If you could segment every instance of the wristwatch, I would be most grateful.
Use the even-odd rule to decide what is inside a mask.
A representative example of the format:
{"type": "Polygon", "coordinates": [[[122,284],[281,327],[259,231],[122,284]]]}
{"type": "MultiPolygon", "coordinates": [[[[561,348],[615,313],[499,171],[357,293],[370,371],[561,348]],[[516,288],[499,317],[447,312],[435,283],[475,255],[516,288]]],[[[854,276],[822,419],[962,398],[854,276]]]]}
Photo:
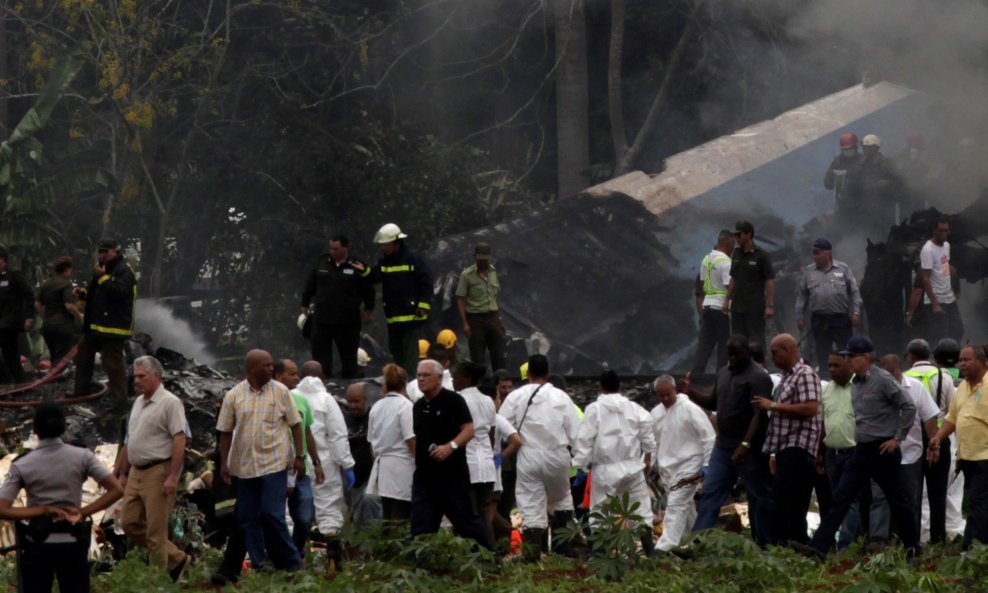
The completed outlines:
{"type": "Polygon", "coordinates": [[[449,444],[453,451],[454,449],[454,451],[458,450],[459,446],[454,442],[456,441],[450,441],[449,444]]]}
{"type": "Polygon", "coordinates": [[[311,464],[315,467],[319,467],[321,466],[321,462],[317,460],[313,460],[311,464]]]}
{"type": "Polygon", "coordinates": [[[304,455],[297,455],[296,454],[295,459],[300,460],[304,460],[304,455]]]}

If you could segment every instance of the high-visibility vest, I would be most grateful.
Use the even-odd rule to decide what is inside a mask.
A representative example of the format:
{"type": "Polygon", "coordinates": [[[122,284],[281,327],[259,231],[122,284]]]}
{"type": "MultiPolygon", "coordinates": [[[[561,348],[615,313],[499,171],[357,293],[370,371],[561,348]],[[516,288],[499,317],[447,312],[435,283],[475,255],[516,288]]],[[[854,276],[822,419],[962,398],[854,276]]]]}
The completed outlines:
{"type": "Polygon", "coordinates": [[[723,289],[715,289],[712,282],[711,275],[715,267],[720,263],[726,261],[730,261],[729,257],[725,255],[719,255],[711,258],[709,253],[702,261],[701,266],[704,270],[704,282],[703,287],[705,296],[727,296],[728,292],[726,287],[723,289]]]}
{"type": "MultiPolygon", "coordinates": [[[[940,375],[940,369],[935,367],[924,370],[914,369],[910,369],[904,372],[904,375],[918,379],[935,400],[938,409],[942,409],[941,402],[941,398],[943,391],[942,383],[938,382],[939,393],[934,390],[933,383],[933,378],[940,375]]],[[[938,427],[942,426],[942,422],[938,421],[938,427]]],[[[943,381],[942,377],[939,381],[943,381]]]]}

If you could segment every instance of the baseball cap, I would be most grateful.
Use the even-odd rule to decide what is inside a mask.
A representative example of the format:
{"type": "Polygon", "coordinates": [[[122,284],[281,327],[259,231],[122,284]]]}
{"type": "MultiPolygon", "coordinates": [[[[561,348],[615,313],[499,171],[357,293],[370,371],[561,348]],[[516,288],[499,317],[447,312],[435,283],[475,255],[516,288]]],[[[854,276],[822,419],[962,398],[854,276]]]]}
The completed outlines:
{"type": "Polygon", "coordinates": [[[734,232],[735,234],[748,233],[754,233],[754,228],[751,222],[745,220],[741,220],[736,223],[734,232]]]}
{"type": "Polygon", "coordinates": [[[839,354],[843,355],[873,353],[874,351],[874,347],[872,342],[867,336],[853,336],[847,343],[844,350],[840,350],[839,354]]]}
{"type": "Polygon", "coordinates": [[[812,245],[812,250],[817,250],[832,251],[832,246],[828,239],[822,238],[817,238],[812,245]]]}
{"type": "Polygon", "coordinates": [[[487,243],[482,243],[475,244],[475,258],[485,260],[490,259],[492,251],[491,245],[487,243]]]}
{"type": "Polygon", "coordinates": [[[100,240],[98,245],[98,249],[114,249],[118,250],[120,246],[116,240],[108,238],[105,238],[100,240]]]}

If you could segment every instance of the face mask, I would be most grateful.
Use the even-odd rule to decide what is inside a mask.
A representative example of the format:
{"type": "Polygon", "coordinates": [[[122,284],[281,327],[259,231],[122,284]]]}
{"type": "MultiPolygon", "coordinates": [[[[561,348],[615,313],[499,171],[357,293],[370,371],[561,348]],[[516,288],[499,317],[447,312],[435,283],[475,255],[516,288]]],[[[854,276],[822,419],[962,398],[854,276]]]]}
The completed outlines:
{"type": "Polygon", "coordinates": [[[851,157],[855,155],[856,154],[856,150],[852,149],[845,149],[843,150],[842,151],[842,155],[845,157],[851,157]]]}

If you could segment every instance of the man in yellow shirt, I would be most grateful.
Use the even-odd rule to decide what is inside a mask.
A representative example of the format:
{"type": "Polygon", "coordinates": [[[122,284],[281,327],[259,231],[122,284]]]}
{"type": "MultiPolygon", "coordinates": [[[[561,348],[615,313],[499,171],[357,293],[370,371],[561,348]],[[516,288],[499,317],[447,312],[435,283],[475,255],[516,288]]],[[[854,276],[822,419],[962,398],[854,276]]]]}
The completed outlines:
{"type": "Polygon", "coordinates": [[[957,389],[951,402],[949,410],[939,431],[930,441],[927,453],[928,460],[934,464],[938,458],[940,442],[956,430],[958,447],[957,458],[967,483],[969,514],[963,540],[963,548],[968,550],[974,539],[988,544],[988,401],[983,396],[983,382],[988,365],[988,355],[981,345],[968,345],[960,351],[959,368],[964,380],[957,389]]]}

